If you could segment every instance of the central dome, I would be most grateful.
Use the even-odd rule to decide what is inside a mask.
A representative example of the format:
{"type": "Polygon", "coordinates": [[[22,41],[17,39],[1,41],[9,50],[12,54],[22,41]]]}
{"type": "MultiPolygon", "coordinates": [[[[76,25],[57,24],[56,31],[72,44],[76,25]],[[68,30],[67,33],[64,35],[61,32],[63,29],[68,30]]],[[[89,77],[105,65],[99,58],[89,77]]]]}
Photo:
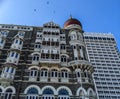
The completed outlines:
{"type": "Polygon", "coordinates": [[[79,25],[82,29],[82,25],[80,21],[76,19],[71,17],[71,18],[67,20],[64,24],[64,28],[65,28],[70,25],[79,25]]]}

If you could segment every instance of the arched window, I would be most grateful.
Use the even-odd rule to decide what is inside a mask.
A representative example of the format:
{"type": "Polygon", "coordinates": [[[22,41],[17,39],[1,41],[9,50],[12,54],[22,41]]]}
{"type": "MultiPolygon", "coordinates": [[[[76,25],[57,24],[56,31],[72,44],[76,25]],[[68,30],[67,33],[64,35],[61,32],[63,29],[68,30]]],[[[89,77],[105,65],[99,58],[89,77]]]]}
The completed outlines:
{"type": "Polygon", "coordinates": [[[8,89],[5,91],[4,98],[5,99],[12,99],[12,92],[14,92],[10,89],[8,89]]]}
{"type": "Polygon", "coordinates": [[[83,90],[80,90],[79,96],[80,94],[79,99],[85,99],[85,94],[83,90]]]}
{"type": "Polygon", "coordinates": [[[43,92],[44,96],[45,95],[49,94],[50,95],[54,94],[53,90],[49,88],[46,88],[43,92]]]}
{"type": "Polygon", "coordinates": [[[81,75],[80,71],[76,71],[76,75],[77,77],[81,77],[81,75]]]}
{"type": "Polygon", "coordinates": [[[89,76],[88,75],[87,71],[84,71],[84,76],[85,78],[89,76]]]}
{"type": "Polygon", "coordinates": [[[61,62],[67,62],[67,60],[66,56],[62,55],[64,56],[61,56],[61,62]]]}
{"type": "Polygon", "coordinates": [[[38,99],[38,90],[37,89],[33,87],[34,88],[31,88],[27,91],[27,95],[26,99],[38,99]]]}
{"type": "Polygon", "coordinates": [[[74,70],[76,71],[76,77],[79,78],[81,77],[81,70],[79,69],[74,70]]]}
{"type": "Polygon", "coordinates": [[[48,77],[48,70],[46,69],[41,69],[40,75],[42,76],[40,77],[48,77]]]}
{"type": "Polygon", "coordinates": [[[58,77],[58,71],[56,69],[52,69],[51,72],[51,77],[58,77]]]}
{"type": "Polygon", "coordinates": [[[27,92],[27,94],[38,94],[38,90],[37,89],[33,87],[34,88],[30,88],[27,92]]]}
{"type": "Polygon", "coordinates": [[[58,99],[70,99],[69,94],[69,92],[65,89],[60,89],[58,93],[59,97],[58,95],[58,99]]]}
{"type": "Polygon", "coordinates": [[[59,90],[58,94],[61,95],[69,95],[68,91],[66,89],[62,89],[60,90],[59,90]]]}
{"type": "Polygon", "coordinates": [[[68,71],[66,70],[61,70],[61,77],[64,78],[68,78],[68,71]]]}
{"type": "Polygon", "coordinates": [[[94,95],[92,90],[90,90],[89,93],[89,99],[94,99],[94,95]]]}
{"type": "Polygon", "coordinates": [[[42,99],[54,99],[54,93],[52,89],[48,88],[46,88],[43,92],[43,94],[42,99]]]}
{"type": "Polygon", "coordinates": [[[30,73],[31,78],[32,77],[36,77],[38,74],[38,70],[35,68],[31,68],[30,73]]]}

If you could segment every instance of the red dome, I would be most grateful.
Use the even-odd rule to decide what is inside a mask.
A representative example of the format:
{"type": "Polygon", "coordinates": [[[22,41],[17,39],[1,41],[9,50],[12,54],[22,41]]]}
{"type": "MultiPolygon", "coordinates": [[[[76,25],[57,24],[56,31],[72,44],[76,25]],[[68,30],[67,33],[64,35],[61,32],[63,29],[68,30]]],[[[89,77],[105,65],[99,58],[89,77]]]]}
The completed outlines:
{"type": "Polygon", "coordinates": [[[79,20],[75,19],[76,18],[71,18],[67,20],[64,24],[64,28],[70,25],[75,24],[76,24],[82,27],[82,25],[79,20]]]}

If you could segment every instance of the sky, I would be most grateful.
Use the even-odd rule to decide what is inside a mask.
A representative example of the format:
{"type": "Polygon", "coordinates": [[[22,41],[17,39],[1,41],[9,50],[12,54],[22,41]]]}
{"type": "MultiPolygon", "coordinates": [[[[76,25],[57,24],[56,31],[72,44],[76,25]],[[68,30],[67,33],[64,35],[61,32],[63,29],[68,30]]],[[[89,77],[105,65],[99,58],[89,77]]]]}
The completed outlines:
{"type": "Polygon", "coordinates": [[[11,24],[22,25],[37,26],[41,26],[45,23],[52,21],[60,25],[61,29],[63,27],[64,23],[68,18],[69,20],[70,15],[72,15],[72,17],[77,19],[82,23],[83,29],[86,32],[99,32],[111,33],[115,36],[119,50],[120,50],[120,0],[0,0],[0,24],[11,24]]]}

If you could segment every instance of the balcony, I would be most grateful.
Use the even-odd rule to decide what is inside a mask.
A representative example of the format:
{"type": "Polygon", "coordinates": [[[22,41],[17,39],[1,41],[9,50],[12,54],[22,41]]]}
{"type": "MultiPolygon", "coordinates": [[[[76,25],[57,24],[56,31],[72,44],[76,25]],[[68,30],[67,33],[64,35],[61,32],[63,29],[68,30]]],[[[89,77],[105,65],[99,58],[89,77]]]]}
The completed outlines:
{"type": "Polygon", "coordinates": [[[60,59],[42,59],[41,57],[40,62],[41,63],[60,63],[60,59]]]}
{"type": "Polygon", "coordinates": [[[91,65],[91,63],[87,61],[83,60],[76,60],[68,62],[69,67],[70,66],[77,65],[91,65]]]}
{"type": "Polygon", "coordinates": [[[68,66],[71,66],[75,68],[80,68],[86,70],[84,69],[89,70],[92,72],[94,71],[94,68],[90,62],[83,60],[76,60],[68,62],[68,66]]]}

